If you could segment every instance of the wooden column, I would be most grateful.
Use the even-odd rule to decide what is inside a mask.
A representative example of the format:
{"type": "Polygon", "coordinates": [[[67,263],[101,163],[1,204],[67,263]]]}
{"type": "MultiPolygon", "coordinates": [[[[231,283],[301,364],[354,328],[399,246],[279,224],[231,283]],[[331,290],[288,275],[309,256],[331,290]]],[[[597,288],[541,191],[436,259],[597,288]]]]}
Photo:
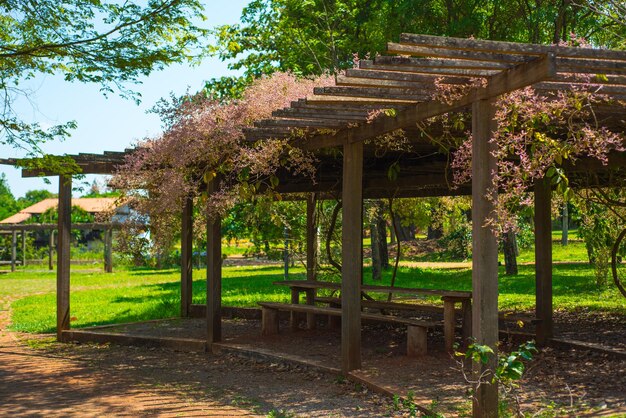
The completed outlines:
{"type": "Polygon", "coordinates": [[[24,230],[21,235],[22,253],[22,267],[24,268],[26,265],[26,236],[27,232],[24,230]]]}
{"type": "Polygon", "coordinates": [[[17,249],[17,231],[13,229],[12,234],[12,241],[11,262],[11,270],[13,273],[16,269],[17,249]]]}
{"type": "MultiPolygon", "coordinates": [[[[486,196],[494,187],[492,173],[496,168],[496,161],[490,152],[494,146],[490,141],[492,133],[496,128],[494,120],[494,106],[492,101],[484,100],[473,103],[472,108],[473,155],[472,162],[472,232],[473,236],[472,249],[473,253],[472,261],[473,307],[472,315],[473,337],[478,344],[491,346],[495,353],[497,349],[498,333],[498,246],[496,237],[485,222],[492,214],[494,208],[492,203],[486,196]]],[[[476,390],[473,406],[473,417],[495,417],[498,413],[498,389],[496,384],[482,384],[476,390]]],[[[487,370],[495,370],[496,362],[495,356],[488,364],[474,364],[476,377],[487,370]]],[[[484,380],[491,380],[490,376],[486,376],[484,380]]]]}
{"type": "MultiPolygon", "coordinates": [[[[221,219],[217,216],[213,214],[208,215],[214,219],[208,221],[207,230],[207,342],[210,346],[212,343],[221,341],[221,265],[222,261],[221,244],[221,219]]],[[[208,194],[209,196],[218,190],[218,181],[215,179],[208,183],[208,194]]]]}
{"type": "Polygon", "coordinates": [[[535,182],[535,216],[534,220],[535,228],[535,258],[536,280],[536,316],[538,320],[536,327],[536,340],[539,345],[544,346],[553,335],[553,328],[552,287],[552,248],[551,225],[551,189],[549,179],[543,179],[535,182]]]}
{"type": "Polygon", "coordinates": [[[193,197],[186,197],[182,210],[181,229],[181,317],[188,317],[192,301],[193,269],[193,197]]]}
{"type": "Polygon", "coordinates": [[[57,340],[63,341],[62,331],[69,330],[70,326],[69,316],[70,308],[70,255],[71,211],[72,177],[59,176],[58,217],[58,238],[57,261],[57,340]]]}
{"type": "Polygon", "coordinates": [[[361,293],[362,271],[362,186],[363,164],[363,143],[361,141],[354,143],[346,143],[343,148],[343,159],[342,214],[343,218],[342,241],[342,282],[341,287],[342,307],[342,321],[341,328],[342,332],[341,347],[343,372],[348,372],[361,367],[361,293]]]}
{"type": "Polygon", "coordinates": [[[54,236],[55,232],[54,230],[50,230],[49,243],[49,249],[48,253],[49,257],[49,261],[48,265],[50,271],[54,269],[54,263],[53,259],[54,255],[54,249],[55,243],[54,236]]]}
{"type": "MultiPolygon", "coordinates": [[[[307,242],[306,251],[307,251],[306,256],[307,280],[316,280],[317,254],[318,250],[317,245],[317,230],[316,207],[316,203],[317,197],[315,193],[310,193],[306,201],[306,229],[306,238],[307,242]]],[[[307,300],[307,304],[313,305],[316,295],[316,289],[310,289],[306,292],[307,300]]],[[[314,314],[307,314],[307,329],[314,329],[316,324],[314,314]]]]}
{"type": "Polygon", "coordinates": [[[113,232],[112,228],[109,228],[104,231],[104,267],[105,273],[112,273],[113,269],[112,266],[113,262],[112,257],[113,232]]]}

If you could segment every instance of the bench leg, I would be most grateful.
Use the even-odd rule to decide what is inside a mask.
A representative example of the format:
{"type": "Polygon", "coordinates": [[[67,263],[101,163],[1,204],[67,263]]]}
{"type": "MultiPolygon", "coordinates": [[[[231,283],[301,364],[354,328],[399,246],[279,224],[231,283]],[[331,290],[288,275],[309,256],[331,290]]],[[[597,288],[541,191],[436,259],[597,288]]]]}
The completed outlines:
{"type": "Polygon", "coordinates": [[[266,335],[271,335],[278,334],[279,330],[279,310],[263,307],[262,308],[262,325],[261,334],[265,336],[266,335]]]}
{"type": "MultiPolygon", "coordinates": [[[[307,313],[306,317],[307,323],[307,329],[311,330],[316,328],[316,319],[315,314],[311,313],[307,313]]],[[[307,289],[306,292],[306,303],[309,305],[314,305],[315,295],[315,289],[307,289]]]]}
{"type": "Polygon", "coordinates": [[[415,357],[422,356],[427,354],[427,328],[425,327],[409,325],[407,328],[407,356],[411,357],[415,357]]]}
{"type": "Polygon", "coordinates": [[[462,332],[463,340],[464,344],[468,345],[471,343],[472,331],[472,308],[471,301],[463,301],[462,304],[463,321],[462,328],[462,332]]]}
{"type": "MultiPolygon", "coordinates": [[[[298,313],[292,311],[291,313],[290,311],[290,326],[292,330],[293,331],[294,331],[298,330],[299,326],[299,317],[298,313]]],[[[298,289],[292,288],[291,291],[291,303],[294,304],[299,304],[299,296],[300,292],[298,289]]]]}
{"type": "Polygon", "coordinates": [[[444,328],[445,348],[447,352],[451,353],[454,351],[455,329],[455,305],[454,301],[444,300],[444,328]]]}
{"type": "MultiPolygon", "coordinates": [[[[329,315],[328,318],[328,327],[331,329],[339,329],[341,326],[341,317],[339,316],[333,315],[329,315]]],[[[342,306],[341,305],[334,303],[330,303],[329,306],[333,308],[339,308],[342,306]]]]}

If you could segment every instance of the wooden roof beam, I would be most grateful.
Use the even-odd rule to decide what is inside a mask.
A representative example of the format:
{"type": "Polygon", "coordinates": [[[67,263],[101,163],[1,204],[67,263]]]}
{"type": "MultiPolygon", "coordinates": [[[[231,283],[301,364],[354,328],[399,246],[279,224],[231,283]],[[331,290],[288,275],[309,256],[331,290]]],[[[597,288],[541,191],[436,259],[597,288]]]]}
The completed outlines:
{"type": "MultiPolygon", "coordinates": [[[[428,94],[428,90],[404,89],[391,89],[380,87],[318,87],[314,89],[314,95],[323,95],[340,96],[353,97],[370,98],[393,99],[421,101],[428,100],[433,96],[428,94]]],[[[435,92],[432,88],[429,90],[435,92]]]]}
{"type": "Polygon", "coordinates": [[[380,117],[369,124],[350,129],[344,129],[331,136],[327,135],[318,135],[299,143],[305,148],[315,148],[341,145],[346,142],[361,141],[375,137],[399,129],[414,125],[416,122],[463,108],[475,101],[494,97],[552,78],[556,75],[555,54],[549,54],[545,56],[526,63],[521,64],[509,70],[505,70],[489,79],[486,86],[473,88],[466,96],[450,104],[431,101],[423,103],[399,112],[395,117],[380,117]]]}
{"type": "Polygon", "coordinates": [[[403,44],[412,44],[436,48],[456,50],[464,50],[472,52],[500,53],[538,56],[550,53],[554,53],[560,57],[567,57],[626,61],[626,51],[619,51],[589,48],[567,47],[552,45],[543,45],[498,41],[494,41],[425,35],[402,33],[399,40],[403,44]]]}

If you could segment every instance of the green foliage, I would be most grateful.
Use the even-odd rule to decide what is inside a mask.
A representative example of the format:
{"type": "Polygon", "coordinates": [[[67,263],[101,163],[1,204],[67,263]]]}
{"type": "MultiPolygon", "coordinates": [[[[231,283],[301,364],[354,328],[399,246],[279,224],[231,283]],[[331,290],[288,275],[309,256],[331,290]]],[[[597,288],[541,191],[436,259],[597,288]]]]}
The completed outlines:
{"type": "Polygon", "coordinates": [[[321,74],[327,71],[335,72],[353,66],[354,53],[361,58],[383,53],[387,41],[396,41],[403,32],[437,35],[551,44],[566,38],[572,32],[585,37],[596,45],[615,46],[622,42],[626,28],[608,17],[592,13],[570,2],[504,2],[492,0],[465,2],[432,0],[253,0],[244,8],[239,24],[219,26],[212,31],[216,41],[210,51],[229,63],[230,68],[244,71],[242,78],[212,80],[207,83],[207,90],[219,97],[237,95],[242,86],[255,77],[277,71],[289,71],[304,75],[321,74]]]}
{"type": "Polygon", "coordinates": [[[196,0],[152,0],[148,2],[113,2],[70,0],[45,0],[34,3],[21,0],[0,1],[0,36],[2,44],[0,55],[0,92],[4,106],[0,116],[0,142],[24,148],[33,153],[40,153],[39,143],[68,136],[77,124],[72,121],[45,130],[38,125],[25,122],[14,112],[11,104],[16,95],[28,95],[29,91],[22,89],[21,84],[41,74],[61,74],[67,82],[86,82],[99,84],[104,94],[118,91],[124,96],[139,100],[139,96],[127,87],[147,75],[170,64],[191,61],[203,53],[201,48],[205,31],[192,22],[202,19],[202,4],[196,0]]]}
{"type": "Polygon", "coordinates": [[[56,195],[51,192],[47,190],[42,189],[40,190],[31,190],[26,192],[24,197],[20,197],[17,201],[19,205],[20,209],[26,208],[46,199],[56,197],[56,195]]]}
{"type": "Polygon", "coordinates": [[[5,174],[3,172],[0,176],[0,220],[5,219],[19,211],[20,208],[13,195],[9,188],[8,181],[5,174]]]}

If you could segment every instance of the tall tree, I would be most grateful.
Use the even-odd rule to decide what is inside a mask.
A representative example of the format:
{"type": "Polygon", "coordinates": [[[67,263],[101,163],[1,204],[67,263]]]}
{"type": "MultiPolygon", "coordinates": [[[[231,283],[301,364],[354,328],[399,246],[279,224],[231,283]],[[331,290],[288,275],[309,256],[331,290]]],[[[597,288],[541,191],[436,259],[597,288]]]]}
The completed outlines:
{"type": "Polygon", "coordinates": [[[21,95],[28,96],[29,92],[23,86],[26,81],[42,74],[60,74],[69,82],[87,82],[99,84],[104,93],[118,92],[124,96],[139,100],[139,96],[128,86],[139,82],[139,78],[170,64],[191,61],[202,55],[201,44],[205,31],[193,23],[202,19],[202,6],[198,0],[150,0],[146,2],[135,1],[69,0],[7,0],[0,2],[0,101],[0,143],[8,144],[36,152],[41,142],[66,136],[77,124],[72,121],[44,130],[39,124],[23,121],[13,108],[14,101],[21,95]]]}
{"type": "MultiPolygon", "coordinates": [[[[260,75],[277,71],[289,71],[305,75],[336,71],[353,66],[354,53],[363,58],[385,52],[386,42],[396,40],[401,32],[408,32],[447,36],[467,37],[548,44],[569,38],[571,32],[598,45],[615,47],[624,39],[626,28],[618,24],[624,18],[595,13],[588,8],[587,1],[579,5],[570,0],[549,1],[541,0],[517,0],[504,2],[495,0],[454,1],[450,0],[254,0],[243,10],[240,24],[219,26],[213,31],[217,41],[210,52],[229,62],[230,69],[243,70],[243,77],[212,80],[207,83],[207,90],[217,96],[236,94],[246,82],[260,75]]],[[[621,2],[605,0],[588,3],[605,11],[608,4],[621,2]]]]}

